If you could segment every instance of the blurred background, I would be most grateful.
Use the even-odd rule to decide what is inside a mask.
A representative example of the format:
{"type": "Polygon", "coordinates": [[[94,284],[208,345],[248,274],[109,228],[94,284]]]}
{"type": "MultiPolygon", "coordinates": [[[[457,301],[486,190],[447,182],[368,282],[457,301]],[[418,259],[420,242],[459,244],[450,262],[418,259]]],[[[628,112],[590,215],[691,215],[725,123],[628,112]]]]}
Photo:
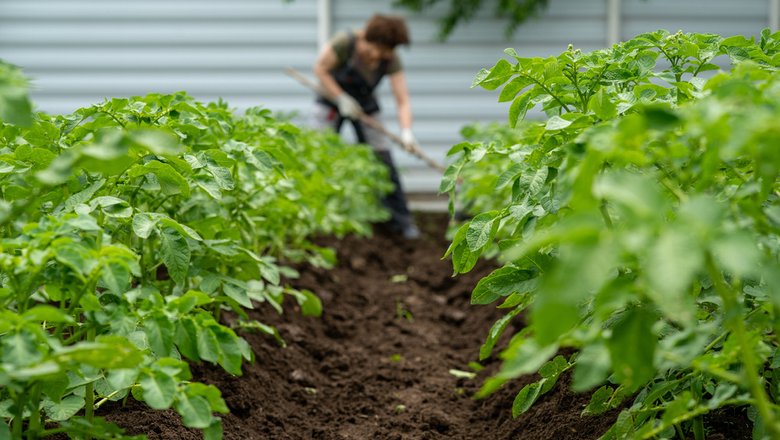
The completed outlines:
{"type": "MultiPolygon", "coordinates": [[[[508,35],[506,19],[495,16],[496,0],[486,0],[473,18],[456,26],[446,39],[441,39],[441,19],[448,14],[450,2],[440,2],[419,12],[400,7],[388,0],[0,0],[0,59],[20,66],[32,81],[31,96],[39,111],[64,114],[107,98],[184,91],[202,101],[224,100],[239,111],[255,105],[294,115],[294,120],[305,125],[314,95],[284,72],[289,66],[313,78],[312,67],[319,48],[335,31],[359,28],[375,12],[406,16],[413,45],[398,49],[407,73],[415,120],[414,130],[422,148],[431,156],[444,163],[447,150],[461,139],[460,130],[465,124],[506,120],[509,103],[497,103],[498,92],[469,88],[478,70],[495,64],[510,46],[526,57],[559,55],[570,43],[585,52],[600,49],[643,32],[660,29],[718,33],[722,35],[758,35],[763,27],[777,28],[780,0],[546,0],[535,14],[508,35]]],[[[441,175],[407,153],[397,150],[393,152],[413,208],[440,208],[447,202],[436,195],[441,175]]],[[[394,104],[386,80],[379,90],[385,125],[397,134],[394,104]]]]}

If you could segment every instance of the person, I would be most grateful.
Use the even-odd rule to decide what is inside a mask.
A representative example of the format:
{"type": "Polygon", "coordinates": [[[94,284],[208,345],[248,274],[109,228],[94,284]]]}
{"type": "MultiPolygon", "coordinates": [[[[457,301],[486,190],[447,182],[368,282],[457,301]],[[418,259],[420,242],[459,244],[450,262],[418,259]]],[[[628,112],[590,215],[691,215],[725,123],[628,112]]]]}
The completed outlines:
{"type": "Polygon", "coordinates": [[[391,213],[390,225],[393,230],[408,239],[416,239],[421,235],[409,209],[391,153],[388,139],[376,129],[360,122],[361,111],[377,119],[380,110],[375,91],[383,77],[387,76],[396,102],[397,116],[401,130],[401,139],[407,151],[417,147],[417,142],[412,131],[412,114],[406,79],[400,60],[395,50],[398,45],[410,45],[409,31],[403,18],[376,14],[370,18],[360,30],[339,32],[322,48],[314,66],[314,72],[323,90],[331,99],[321,96],[317,98],[314,114],[315,124],[320,128],[329,127],[338,133],[346,120],[353,126],[358,142],[371,145],[375,153],[388,167],[394,190],[383,199],[383,203],[391,213]]]}

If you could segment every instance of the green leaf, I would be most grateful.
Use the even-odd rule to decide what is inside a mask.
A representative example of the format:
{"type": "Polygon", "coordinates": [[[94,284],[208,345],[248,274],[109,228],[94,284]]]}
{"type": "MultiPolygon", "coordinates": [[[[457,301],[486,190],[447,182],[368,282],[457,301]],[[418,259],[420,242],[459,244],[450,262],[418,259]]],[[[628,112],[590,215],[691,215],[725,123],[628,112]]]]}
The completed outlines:
{"type": "Polygon", "coordinates": [[[165,357],[170,355],[173,344],[173,337],[175,329],[174,322],[169,319],[165,316],[148,316],[143,320],[144,332],[146,333],[150,347],[157,357],[165,357]]]}
{"type": "Polygon", "coordinates": [[[514,399],[512,407],[512,417],[516,418],[527,411],[540,396],[542,386],[547,380],[542,378],[539,382],[535,382],[524,386],[514,399]]]}
{"type": "Polygon", "coordinates": [[[700,246],[694,235],[686,229],[670,227],[666,230],[662,231],[660,236],[650,248],[646,267],[647,276],[651,289],[648,293],[667,317],[681,324],[691,322],[694,313],[692,299],[687,296],[688,289],[697,272],[703,269],[704,259],[700,246]]]}
{"type": "Polygon", "coordinates": [[[204,440],[223,440],[223,432],[222,423],[219,418],[215,418],[211,425],[207,428],[203,430],[204,440]]]}
{"type": "Polygon", "coordinates": [[[582,413],[583,416],[596,415],[601,414],[611,409],[610,400],[613,395],[613,388],[607,385],[604,385],[592,394],[589,404],[584,409],[582,413]]]}
{"type": "Polygon", "coordinates": [[[576,392],[583,392],[592,388],[606,381],[610,370],[610,353],[605,345],[600,343],[586,345],[577,357],[573,377],[572,389],[576,392]]]}
{"type": "Polygon", "coordinates": [[[571,125],[573,121],[568,120],[564,119],[559,116],[553,116],[546,122],[545,129],[549,131],[561,130],[571,125]]]}
{"type": "Polygon", "coordinates": [[[183,355],[189,359],[197,361],[201,359],[199,352],[199,345],[198,341],[199,333],[199,329],[196,323],[191,317],[185,316],[178,320],[177,319],[174,339],[175,343],[182,355],[183,355]]]}
{"type": "Polygon", "coordinates": [[[82,246],[74,243],[65,243],[54,248],[54,255],[56,260],[75,271],[79,275],[84,276],[92,269],[90,256],[88,250],[82,246]]]}
{"type": "Polygon", "coordinates": [[[70,196],[59,206],[54,210],[55,214],[59,214],[73,212],[74,207],[80,204],[85,204],[102,188],[106,181],[105,179],[99,179],[92,183],[89,187],[70,196]]]}
{"type": "Polygon", "coordinates": [[[473,252],[477,252],[488,244],[494,234],[493,230],[495,221],[498,219],[499,213],[498,211],[489,211],[491,212],[482,213],[473,218],[469,224],[466,236],[466,241],[470,250],[473,252]]]}
{"type": "Polygon", "coordinates": [[[554,356],[558,349],[558,344],[553,344],[546,346],[540,346],[534,338],[514,340],[506,350],[501,354],[505,361],[500,371],[496,376],[505,379],[511,379],[538,371],[548,360],[554,356]]]}
{"type": "Polygon", "coordinates": [[[70,151],[66,151],[51,162],[48,168],[39,171],[34,175],[39,181],[45,185],[54,186],[63,184],[73,175],[75,164],[77,160],[76,154],[70,151]]]}
{"type": "Polygon", "coordinates": [[[0,122],[4,122],[25,127],[32,123],[32,105],[28,96],[28,83],[21,70],[13,65],[0,61],[0,122]]]}
{"type": "Polygon", "coordinates": [[[514,293],[524,294],[534,289],[537,285],[537,281],[533,272],[526,270],[522,270],[512,266],[507,266],[494,270],[491,274],[480,280],[471,295],[471,304],[489,304],[501,297],[507,296],[514,293]]]}
{"type": "Polygon", "coordinates": [[[532,101],[533,96],[532,91],[527,91],[515,98],[510,106],[508,114],[508,123],[513,129],[519,121],[524,120],[528,110],[532,105],[532,101]]]}
{"type": "Polygon", "coordinates": [[[65,397],[58,403],[47,400],[43,403],[44,410],[49,418],[54,421],[60,421],[67,420],[76,415],[85,405],[85,401],[83,397],[75,395],[70,395],[65,397]]]}
{"type": "Polygon", "coordinates": [[[67,323],[74,323],[74,318],[62,310],[49,305],[37,305],[22,314],[22,319],[32,322],[67,323]]]}
{"type": "Polygon", "coordinates": [[[237,286],[227,283],[223,283],[223,293],[237,302],[244,307],[253,310],[254,306],[245,287],[241,287],[237,286]]]}
{"type": "Polygon", "coordinates": [[[195,428],[204,429],[210,426],[213,418],[209,404],[206,398],[198,395],[189,395],[187,392],[178,394],[175,403],[175,407],[177,411],[182,417],[182,421],[184,425],[190,428],[195,428]]]}
{"type": "Polygon", "coordinates": [[[544,166],[531,172],[522,174],[520,178],[520,182],[527,190],[527,196],[534,196],[543,190],[546,181],[549,174],[548,167],[544,166]]]}
{"type": "Polygon", "coordinates": [[[607,343],[616,380],[631,390],[635,390],[643,385],[655,375],[654,358],[658,340],[656,335],[652,332],[652,328],[658,316],[645,308],[631,308],[626,311],[612,328],[612,333],[607,343]]]}
{"type": "Polygon", "coordinates": [[[196,340],[199,358],[214,363],[218,362],[219,356],[219,343],[217,339],[217,335],[208,327],[198,327],[197,330],[197,340],[196,340]]]}
{"type": "Polygon", "coordinates": [[[206,180],[200,177],[196,177],[194,181],[197,186],[202,189],[211,197],[216,200],[221,200],[222,194],[220,188],[218,184],[212,180],[206,180]]]}
{"type": "MultiPolygon", "coordinates": [[[[38,349],[38,344],[34,336],[26,331],[23,331],[4,336],[0,341],[2,344],[2,352],[4,361],[13,363],[11,365],[22,366],[29,365],[42,359],[42,354],[38,349]]],[[[44,350],[46,348],[40,347],[44,350]]]]}
{"type": "Polygon", "coordinates": [[[138,369],[115,369],[108,372],[106,379],[109,385],[116,390],[125,389],[134,385],[139,374],[138,369]]]}
{"type": "Polygon", "coordinates": [[[184,197],[189,197],[190,193],[190,189],[188,181],[177,171],[171,165],[154,160],[140,166],[133,167],[130,173],[130,177],[139,177],[146,174],[153,174],[157,179],[160,185],[162,195],[180,195],[184,197]]]}
{"type": "Polygon", "coordinates": [[[172,279],[179,285],[185,284],[186,279],[189,269],[191,254],[189,246],[185,238],[180,234],[178,230],[171,228],[167,228],[160,231],[160,249],[159,247],[160,256],[168,271],[172,279]]]}
{"type": "Polygon", "coordinates": [[[514,317],[518,315],[524,308],[519,307],[514,309],[495,322],[491,328],[486,339],[486,340],[480,348],[479,357],[480,361],[487,359],[492,353],[494,347],[498,340],[514,317]]]}
{"type": "Polygon", "coordinates": [[[209,163],[206,168],[213,177],[215,181],[221,189],[229,191],[234,189],[235,186],[231,172],[228,168],[213,165],[209,163]]]}
{"type": "Polygon", "coordinates": [[[303,289],[299,292],[304,296],[304,300],[299,299],[299,303],[303,316],[307,316],[320,317],[322,313],[322,304],[320,299],[312,292],[306,289],[303,289]]]}
{"type": "Polygon", "coordinates": [[[139,212],[133,217],[132,224],[133,231],[139,238],[146,239],[150,236],[157,224],[158,217],[146,212],[139,212]]]}
{"type": "Polygon", "coordinates": [[[135,368],[143,361],[143,353],[124,337],[113,335],[99,336],[95,342],[82,341],[72,346],[64,347],[57,350],[55,358],[59,363],[67,365],[72,364],[85,364],[97,368],[108,369],[135,368]]]}
{"type": "Polygon", "coordinates": [[[239,343],[240,339],[231,329],[221,327],[214,327],[213,331],[216,336],[218,344],[218,363],[228,372],[235,375],[242,375],[241,368],[243,357],[243,353],[239,343]]]}
{"type": "Polygon", "coordinates": [[[215,386],[196,382],[192,382],[186,385],[186,394],[193,396],[201,396],[206,398],[212,411],[219,412],[225,414],[229,413],[229,409],[221,396],[221,391],[215,386]]]}
{"type": "Polygon", "coordinates": [[[533,82],[531,79],[525,76],[517,76],[507,83],[502,90],[498,100],[500,102],[506,102],[514,99],[519,92],[527,86],[532,84],[533,82]]]}
{"type": "Polygon", "coordinates": [[[597,178],[593,185],[593,195],[612,202],[628,213],[648,221],[657,221],[658,213],[666,211],[666,202],[660,193],[656,184],[645,176],[624,171],[607,172],[597,178]]]}
{"type": "Polygon", "coordinates": [[[746,232],[742,231],[737,232],[717,238],[712,244],[712,248],[713,254],[717,262],[728,272],[732,275],[740,277],[750,275],[755,275],[760,265],[761,256],[757,244],[757,239],[746,232]]]}
{"type": "Polygon", "coordinates": [[[90,206],[94,209],[96,207],[100,207],[102,213],[108,217],[117,218],[130,218],[133,213],[133,209],[128,202],[119,198],[110,196],[102,196],[94,199],[90,202],[90,206]]]}
{"type": "Polygon", "coordinates": [[[177,384],[174,378],[168,374],[160,370],[153,370],[142,373],[139,384],[143,392],[143,399],[151,408],[160,410],[170,408],[174,401],[177,391],[177,384]]]}
{"type": "Polygon", "coordinates": [[[482,69],[475,79],[472,84],[472,88],[478,85],[487,90],[493,90],[499,87],[511,77],[515,73],[513,65],[504,59],[501,59],[489,70],[482,69]]]}
{"type": "Polygon", "coordinates": [[[274,285],[279,285],[280,281],[280,268],[272,261],[268,257],[258,259],[258,268],[260,271],[261,275],[265,280],[274,285]]]}
{"type": "Polygon", "coordinates": [[[193,229],[170,218],[166,216],[159,216],[159,224],[164,227],[168,227],[177,230],[181,235],[185,237],[193,240],[202,241],[202,237],[193,229]]]}
{"type": "Polygon", "coordinates": [[[103,284],[111,293],[122,294],[129,290],[132,279],[131,271],[129,266],[123,262],[111,261],[103,266],[101,273],[101,280],[103,284]]]}
{"type": "Polygon", "coordinates": [[[608,95],[603,87],[594,94],[591,97],[588,104],[588,108],[595,113],[597,117],[602,120],[610,120],[615,118],[618,114],[617,109],[612,97],[608,95]]]}
{"type": "Polygon", "coordinates": [[[168,155],[173,156],[181,153],[182,149],[178,138],[172,133],[166,130],[158,129],[145,128],[143,129],[134,129],[128,132],[128,136],[134,146],[142,148],[158,155],[168,155]]]}
{"type": "Polygon", "coordinates": [[[46,381],[55,379],[62,376],[63,370],[60,365],[53,361],[44,361],[44,362],[27,367],[10,370],[6,372],[10,378],[19,382],[28,382],[41,380],[46,381]]]}
{"type": "Polygon", "coordinates": [[[495,186],[497,190],[503,188],[513,181],[522,171],[525,164],[517,163],[512,165],[509,169],[505,171],[497,178],[495,186]]]}
{"type": "Polygon", "coordinates": [[[446,252],[445,257],[450,254],[452,255],[452,261],[453,267],[456,273],[465,273],[469,271],[475,266],[480,254],[476,252],[471,251],[466,238],[467,233],[469,229],[469,225],[468,223],[461,226],[456,233],[450,246],[446,252]]]}
{"type": "Polygon", "coordinates": [[[440,183],[439,189],[439,193],[446,193],[454,189],[460,172],[464,165],[466,158],[465,160],[465,154],[456,161],[448,166],[444,174],[440,183]]]}
{"type": "Polygon", "coordinates": [[[664,425],[671,426],[681,422],[677,419],[685,419],[688,411],[696,406],[696,402],[692,397],[691,392],[686,390],[674,398],[674,400],[667,405],[661,420],[664,425]]]}

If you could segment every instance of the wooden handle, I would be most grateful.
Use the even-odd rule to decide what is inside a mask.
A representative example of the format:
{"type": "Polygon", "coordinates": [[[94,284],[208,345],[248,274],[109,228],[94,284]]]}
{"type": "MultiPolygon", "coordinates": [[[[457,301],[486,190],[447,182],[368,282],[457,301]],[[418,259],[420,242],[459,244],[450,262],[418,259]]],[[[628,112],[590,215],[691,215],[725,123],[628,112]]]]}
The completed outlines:
{"type": "MultiPolygon", "coordinates": [[[[422,160],[429,166],[443,173],[446,170],[444,166],[425,154],[421,149],[415,146],[411,146],[407,147],[401,139],[401,138],[390,132],[376,119],[371,116],[366,114],[361,111],[359,116],[360,122],[378,131],[399,145],[406,151],[422,160]]],[[[287,68],[286,73],[294,78],[309,89],[331,101],[335,101],[335,98],[328,91],[321,87],[299,72],[292,68],[287,68]]]]}

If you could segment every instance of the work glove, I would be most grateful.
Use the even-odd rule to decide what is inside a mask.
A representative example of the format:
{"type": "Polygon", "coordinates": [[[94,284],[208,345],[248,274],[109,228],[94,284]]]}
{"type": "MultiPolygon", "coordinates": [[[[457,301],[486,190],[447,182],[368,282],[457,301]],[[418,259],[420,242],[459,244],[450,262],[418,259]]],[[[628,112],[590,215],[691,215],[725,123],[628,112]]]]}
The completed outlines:
{"type": "Polygon", "coordinates": [[[342,93],[336,97],[336,102],[338,109],[339,114],[343,117],[354,120],[358,120],[360,116],[362,110],[360,106],[356,100],[352,97],[346,93],[342,93]]]}
{"type": "Polygon", "coordinates": [[[401,138],[402,144],[405,150],[410,152],[415,150],[419,148],[417,141],[415,137],[410,128],[404,128],[401,132],[401,138]]]}

